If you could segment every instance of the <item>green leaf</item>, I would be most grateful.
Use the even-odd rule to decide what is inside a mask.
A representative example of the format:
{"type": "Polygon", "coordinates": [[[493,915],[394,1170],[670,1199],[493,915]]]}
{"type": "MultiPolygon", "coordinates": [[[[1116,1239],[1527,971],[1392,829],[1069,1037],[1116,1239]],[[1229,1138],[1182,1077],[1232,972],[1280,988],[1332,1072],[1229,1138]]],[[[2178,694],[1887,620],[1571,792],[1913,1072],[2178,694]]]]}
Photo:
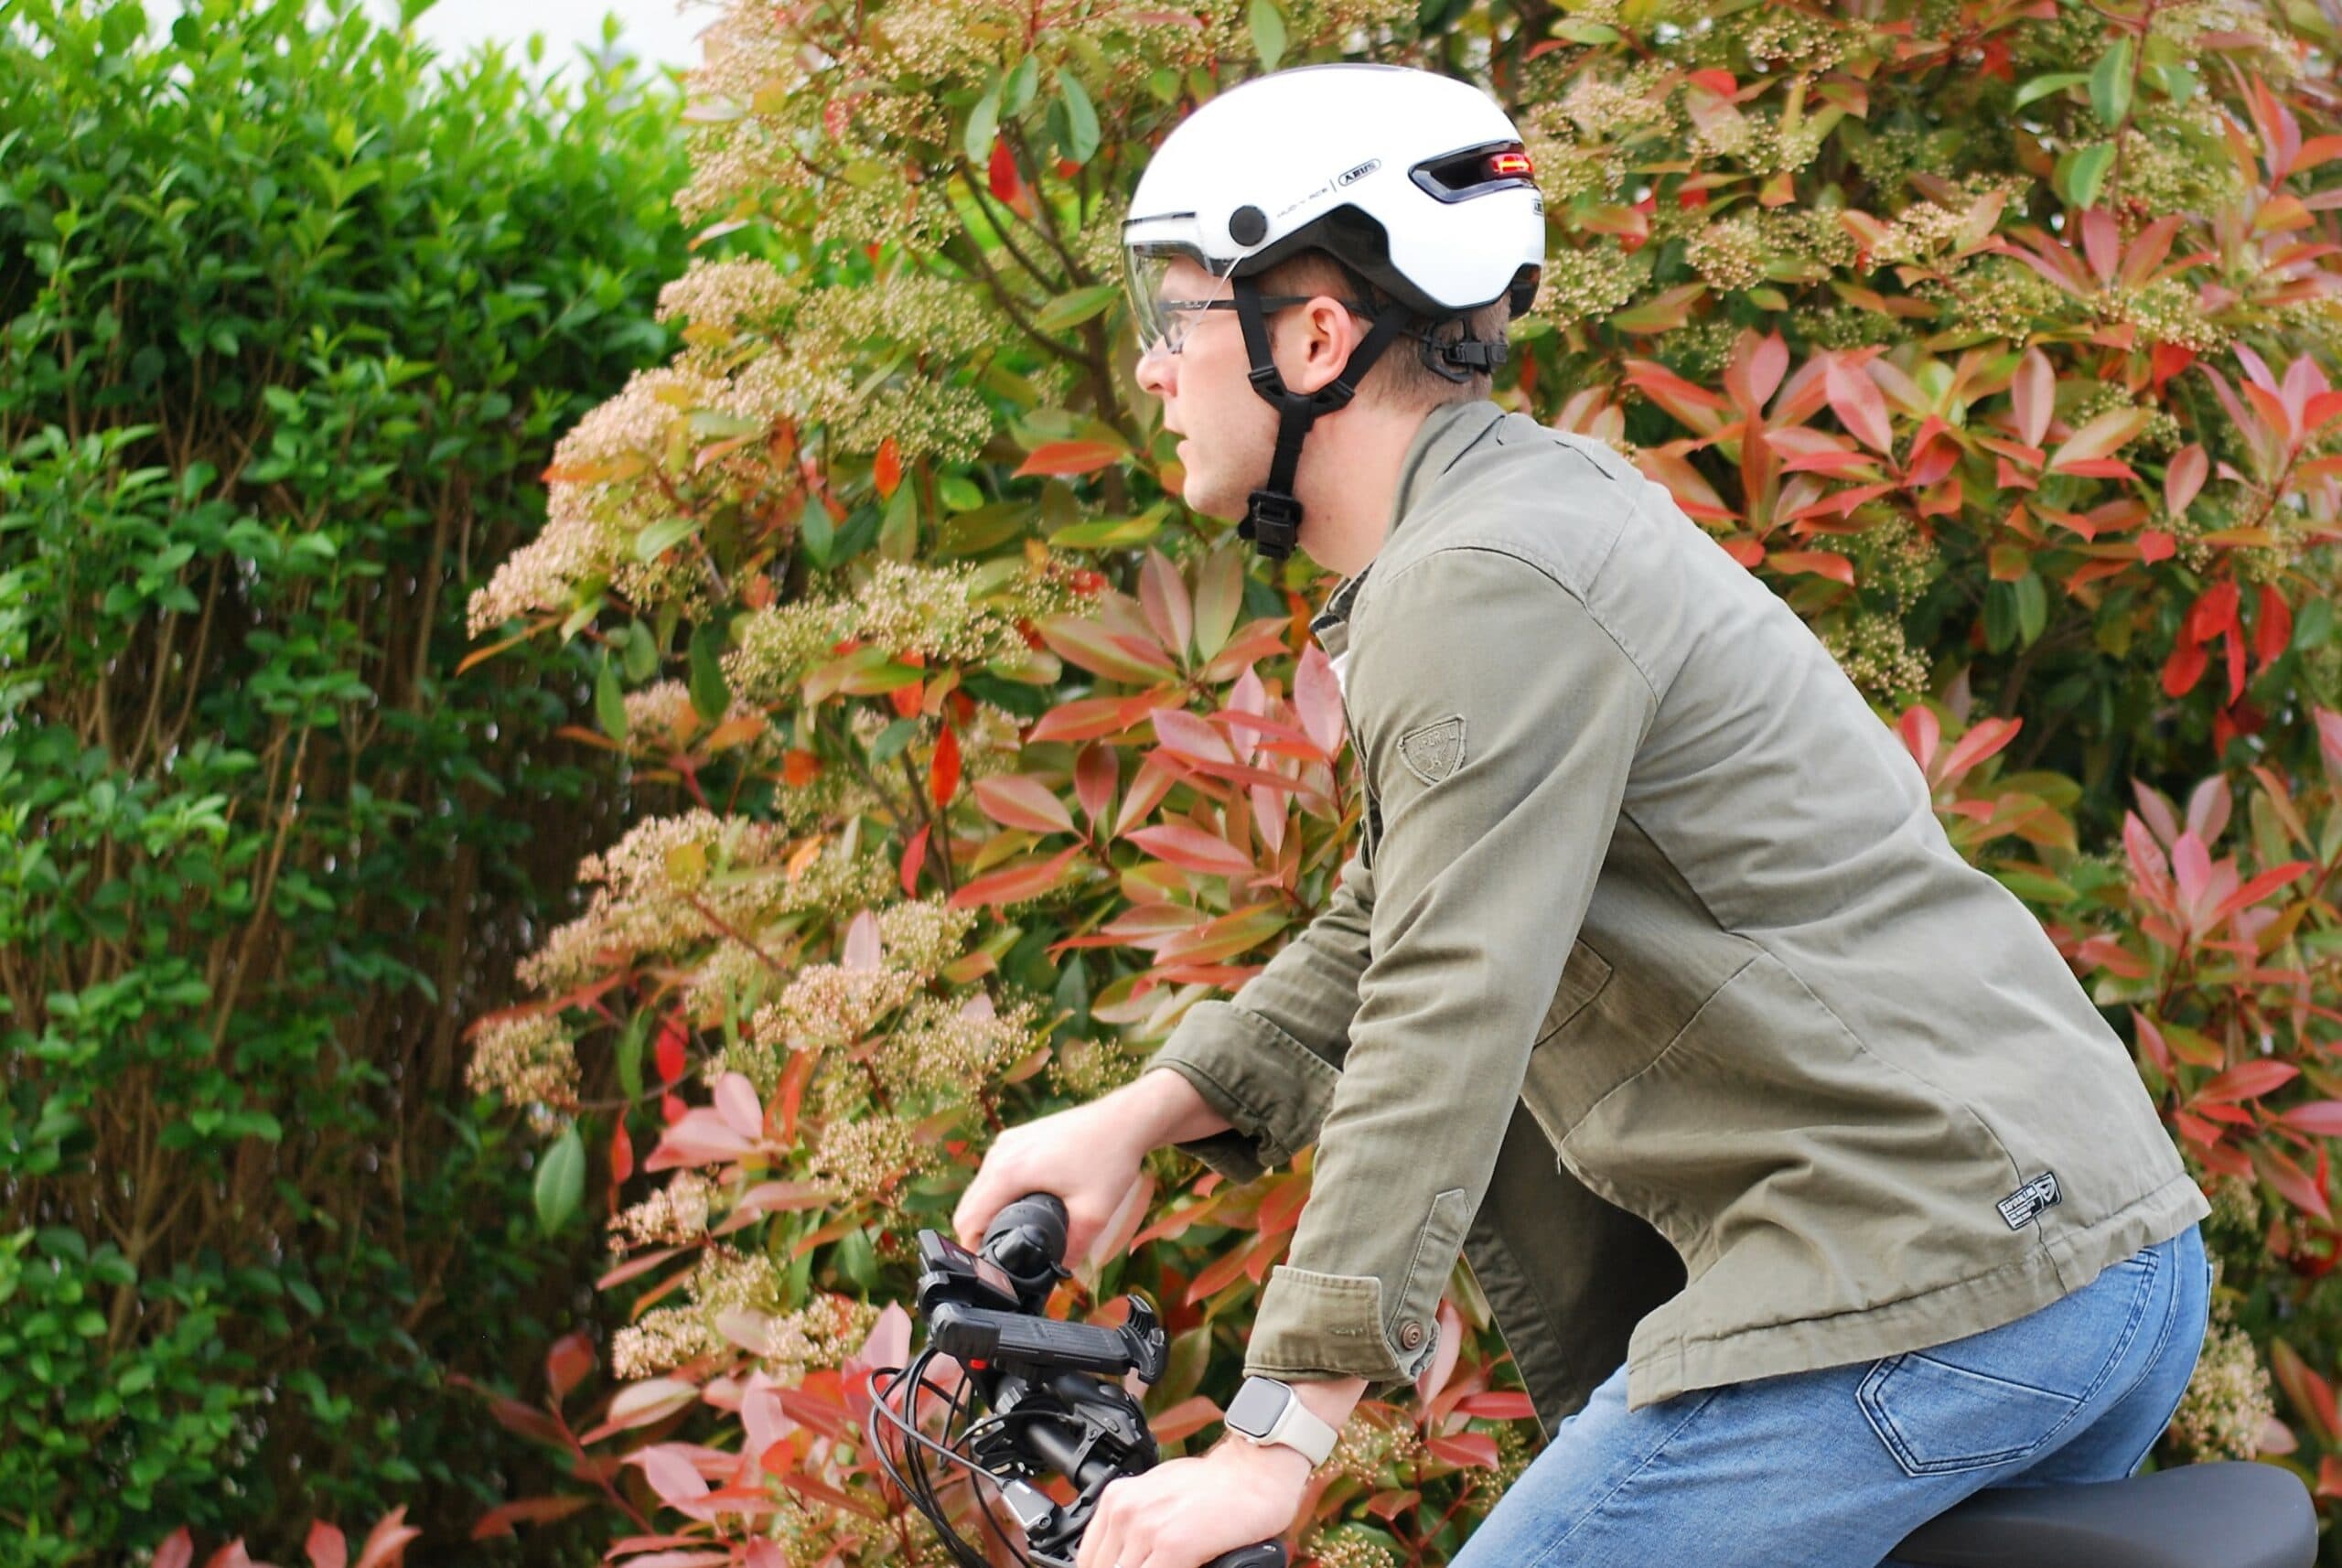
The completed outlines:
{"type": "Polygon", "coordinates": [[[904,482],[886,504],[878,537],[878,549],[881,555],[892,560],[909,562],[918,550],[919,516],[917,486],[904,482]]]}
{"type": "Polygon", "coordinates": [[[868,757],[874,767],[889,761],[905,748],[919,730],[919,720],[905,717],[893,721],[881,730],[871,745],[868,757]]]}
{"type": "Polygon", "coordinates": [[[1059,70],[1059,91],[1065,104],[1070,134],[1067,154],[1075,164],[1086,164],[1098,149],[1101,140],[1101,129],[1095,107],[1080,80],[1070,71],[1059,70]]]}
{"type": "Polygon", "coordinates": [[[826,568],[832,564],[836,538],[835,524],[827,509],[820,500],[809,497],[799,523],[800,535],[804,544],[809,561],[817,568],[826,568]]]}
{"type": "Polygon", "coordinates": [[[2133,40],[2128,34],[2121,36],[2099,59],[2090,77],[2090,96],[2094,110],[2100,121],[2111,129],[2119,128],[2128,115],[2132,102],[2133,40]]]}
{"type": "Polygon", "coordinates": [[[1027,54],[1009,74],[1004,86],[1003,113],[1005,117],[1014,118],[1021,114],[1029,107],[1037,90],[1039,63],[1037,56],[1027,54]]]}
{"type": "Polygon", "coordinates": [[[865,1227],[848,1230],[838,1241],[833,1252],[833,1259],[841,1274],[853,1284],[865,1291],[874,1289],[878,1282],[877,1262],[875,1249],[865,1227]]]}
{"type": "Polygon", "coordinates": [[[2074,901],[2080,896],[2075,888],[2053,876],[2009,868],[1998,868],[1993,873],[2002,885],[2019,897],[2039,904],[2064,905],[2074,901]]]}
{"type": "Polygon", "coordinates": [[[2312,600],[2304,607],[2295,620],[2291,647],[2296,651],[2305,651],[2323,647],[2332,636],[2337,615],[2330,600],[2321,597],[2312,600]]]}
{"type": "Polygon", "coordinates": [[[980,171],[988,164],[1000,117],[1002,84],[996,80],[975,107],[966,128],[962,146],[969,162],[980,171]]]}
{"type": "Polygon", "coordinates": [[[1599,46],[1617,42],[1621,36],[1616,28],[1601,22],[1580,18],[1565,18],[1549,28],[1551,36],[1586,46],[1599,46]]]}
{"type": "Polygon", "coordinates": [[[636,539],[635,553],[639,560],[647,564],[654,562],[666,551],[697,532],[700,522],[696,517],[680,516],[662,520],[643,529],[636,539]]]}
{"type": "Polygon", "coordinates": [[[2018,629],[2023,643],[2029,645],[2037,639],[2045,630],[2048,606],[2046,586],[2037,572],[2028,572],[2014,585],[2018,629]]]}
{"type": "Polygon", "coordinates": [[[729,707],[729,689],[719,660],[727,640],[726,628],[718,622],[695,627],[689,646],[689,688],[693,706],[701,717],[712,723],[719,721],[729,707]]]}
{"type": "Polygon", "coordinates": [[[638,684],[648,682],[657,671],[661,650],[648,626],[637,619],[627,628],[622,650],[624,673],[628,681],[638,684]]]}
{"type": "Polygon", "coordinates": [[[1285,20],[1273,0],[1251,0],[1249,17],[1252,37],[1264,70],[1273,71],[1277,70],[1287,43],[1285,20]]]}
{"type": "Polygon", "coordinates": [[[581,1205],[584,1193],[586,1153],[574,1123],[546,1150],[537,1168],[533,1187],[534,1205],[542,1233],[555,1234],[581,1205]]]}
{"type": "Polygon", "coordinates": [[[986,504],[983,489],[972,479],[962,475],[943,475],[937,479],[938,499],[947,510],[956,513],[978,510],[986,504]]]}
{"type": "Polygon", "coordinates": [[[2070,205],[2084,209],[2096,205],[2105,177],[2112,163],[2115,150],[2111,144],[2095,144],[2078,150],[2070,155],[2065,172],[2066,193],[2070,205]]]}
{"type": "Polygon", "coordinates": [[[2042,98],[2071,87],[2083,85],[2092,80],[2087,72],[2058,72],[2034,78],[2019,88],[2014,96],[2013,106],[2022,108],[2042,98]]]}
{"type": "Polygon", "coordinates": [[[622,1090],[629,1101],[639,1099],[643,1092],[641,1064],[651,1016],[648,1010],[639,1009],[630,1015],[618,1043],[616,1063],[622,1090]]]}
{"type": "Polygon", "coordinates": [[[1053,300],[1034,317],[1035,325],[1046,332],[1056,333],[1094,317],[1110,306],[1122,292],[1118,285],[1101,284],[1076,289],[1053,300]]]}
{"type": "Polygon", "coordinates": [[[624,742],[628,735],[628,718],[616,666],[606,655],[599,662],[595,682],[595,703],[597,720],[605,733],[613,740],[624,742]]]}
{"type": "Polygon", "coordinates": [[[1069,525],[1049,535],[1048,542],[1054,547],[1082,549],[1122,548],[1146,542],[1159,532],[1169,509],[1159,506],[1140,516],[1127,519],[1106,519],[1069,525]]]}

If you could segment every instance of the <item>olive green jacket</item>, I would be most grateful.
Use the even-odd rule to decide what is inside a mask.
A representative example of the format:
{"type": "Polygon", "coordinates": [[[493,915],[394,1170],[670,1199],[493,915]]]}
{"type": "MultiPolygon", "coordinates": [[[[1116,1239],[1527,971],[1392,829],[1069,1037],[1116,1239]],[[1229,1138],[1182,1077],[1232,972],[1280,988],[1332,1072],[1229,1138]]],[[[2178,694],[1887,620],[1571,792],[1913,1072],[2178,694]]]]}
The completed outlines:
{"type": "Polygon", "coordinates": [[[2122,1047],[2025,907],[1950,847],[1919,768],[1801,621],[1614,450],[1480,401],[1435,410],[1410,445],[1388,538],[1370,567],[1339,585],[1313,625],[1339,674],[1367,791],[1360,846],[1322,914],[1229,1001],[1194,1005],[1150,1062],[1186,1075],[1233,1130],[1182,1146],[1241,1181],[1316,1143],[1313,1197],[1260,1299],[1246,1370],[1286,1379],[1360,1376],[1380,1388],[1413,1378],[1434,1352],[1436,1304],[1462,1250],[1550,1430],[1625,1359],[1632,1409],[1698,1388],[1876,1358],[1984,1330],[2046,1305],[2208,1212],[2122,1047]]]}

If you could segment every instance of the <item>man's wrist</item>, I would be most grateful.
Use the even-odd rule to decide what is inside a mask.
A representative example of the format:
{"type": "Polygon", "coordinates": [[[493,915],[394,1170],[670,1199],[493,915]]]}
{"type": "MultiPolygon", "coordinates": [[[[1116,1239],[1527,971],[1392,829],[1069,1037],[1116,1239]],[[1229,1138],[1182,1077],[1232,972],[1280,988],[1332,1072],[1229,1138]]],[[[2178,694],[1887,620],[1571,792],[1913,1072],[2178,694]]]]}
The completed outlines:
{"type": "Polygon", "coordinates": [[[1212,1107],[1192,1082],[1175,1068],[1152,1068],[1115,1094],[1123,1099],[1130,1116],[1150,1148],[1188,1142],[1230,1130],[1231,1124],[1212,1107]]]}
{"type": "Polygon", "coordinates": [[[1213,1452],[1232,1462],[1278,1477],[1289,1483],[1297,1490],[1305,1485],[1316,1467],[1305,1454],[1284,1444],[1260,1444],[1230,1431],[1216,1446],[1213,1452]]]}

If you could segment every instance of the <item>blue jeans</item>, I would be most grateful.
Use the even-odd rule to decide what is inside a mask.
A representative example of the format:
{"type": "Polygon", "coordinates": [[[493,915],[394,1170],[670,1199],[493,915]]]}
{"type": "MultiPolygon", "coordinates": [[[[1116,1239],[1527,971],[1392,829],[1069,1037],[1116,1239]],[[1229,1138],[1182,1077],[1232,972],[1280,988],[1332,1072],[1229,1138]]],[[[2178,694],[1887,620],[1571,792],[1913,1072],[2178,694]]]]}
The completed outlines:
{"type": "Polygon", "coordinates": [[[1894,1568],[1886,1554],[1915,1528],[1982,1487],[2112,1480],[2133,1474],[2164,1430],[2193,1372],[2207,1326],[2210,1276],[2198,1228],[2194,1227],[2108,1268],[2084,1288],[2001,1327],[1887,1359],[1695,1391],[1629,1413],[1623,1366],[1567,1421],[1468,1540],[1451,1568],[1652,1568],[1660,1563],[1703,1568],[1894,1568]]]}

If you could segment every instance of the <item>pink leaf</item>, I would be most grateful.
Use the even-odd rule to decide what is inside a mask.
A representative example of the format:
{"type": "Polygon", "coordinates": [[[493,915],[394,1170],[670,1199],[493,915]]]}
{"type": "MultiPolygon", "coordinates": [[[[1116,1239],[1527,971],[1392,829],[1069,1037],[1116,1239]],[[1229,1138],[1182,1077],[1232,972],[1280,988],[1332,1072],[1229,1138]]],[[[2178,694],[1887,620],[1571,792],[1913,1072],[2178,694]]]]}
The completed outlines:
{"type": "Polygon", "coordinates": [[[2202,781],[2191,795],[2186,815],[2187,828],[2207,844],[2218,842],[2226,829],[2231,814],[2232,794],[2225,775],[2214,775],[2202,781]]]}
{"type": "Polygon", "coordinates": [[[629,1384],[612,1399],[605,1426],[611,1431],[627,1430],[651,1424],[696,1402],[701,1391],[695,1385],[680,1380],[660,1378],[629,1384]]]}
{"type": "Polygon", "coordinates": [[[170,1535],[156,1548],[149,1568],[188,1568],[193,1558],[193,1545],[191,1534],[187,1526],[181,1526],[170,1535]]]}
{"type": "Polygon", "coordinates": [[[2166,510],[2173,519],[2182,517],[2202,488],[2209,470],[2209,459],[2206,449],[2199,444],[2191,444],[2174,456],[2167,466],[2165,481],[2166,510]]]}
{"type": "Polygon", "coordinates": [[[1076,762],[1075,783],[1077,798],[1094,829],[1101,825],[1119,780],[1119,758],[1115,749],[1102,743],[1093,742],[1084,746],[1076,762]]]}
{"type": "MultiPolygon", "coordinates": [[[[1265,714],[1267,703],[1265,690],[1254,666],[1247,665],[1243,673],[1230,692],[1228,704],[1230,710],[1257,716],[1265,714]]],[[[1239,759],[1249,764],[1254,761],[1258,746],[1258,731],[1248,728],[1234,731],[1230,737],[1239,759]]]]}
{"type": "Polygon", "coordinates": [[[753,1085],[746,1076],[737,1072],[725,1072],[719,1078],[714,1091],[714,1107],[725,1125],[744,1138],[752,1141],[761,1136],[763,1129],[763,1110],[753,1085]]]}
{"type": "Polygon", "coordinates": [[[2019,436],[2027,446],[2040,447],[2048,428],[2054,409],[2055,372],[2046,354],[2038,347],[2030,348],[2021,360],[2013,383],[2013,400],[2019,436]]]}
{"type": "Polygon", "coordinates": [[[1147,620],[1158,641],[1176,658],[1188,648],[1194,623],[1193,610],[1187,590],[1176,569],[1158,550],[1149,547],[1140,571],[1140,600],[1147,620]]]}
{"type": "Polygon", "coordinates": [[[2208,845],[2191,832],[2184,832],[2174,845],[2172,862],[2181,900],[2191,916],[2206,909],[2204,897],[2212,882],[2212,867],[2208,845]]]}
{"type": "Polygon", "coordinates": [[[1294,694],[1295,713],[1306,735],[1330,757],[1340,750],[1345,726],[1341,691],[1327,654],[1313,641],[1303,652],[1298,662],[1294,694]]]}
{"type": "Polygon", "coordinates": [[[2260,1098],[2298,1077],[2300,1069],[2292,1064],[2270,1059],[2249,1061],[2218,1075],[2191,1097],[2195,1102],[2223,1103],[2260,1098]]]}
{"type": "Polygon", "coordinates": [[[908,1361],[912,1326],[909,1316],[899,1303],[889,1303],[880,1314],[858,1355],[869,1367],[904,1367],[908,1361]]]}
{"type": "Polygon", "coordinates": [[[1206,719],[1182,709],[1158,708],[1152,714],[1157,738],[1164,746],[1177,755],[1198,761],[1215,763],[1234,763],[1236,755],[1224,736],[1206,719]]]}
{"type": "Polygon", "coordinates": [[[2342,1138],[2342,1100],[2326,1099],[2292,1107],[2279,1113],[2278,1120],[2294,1129],[2319,1137],[2342,1138]]]}
{"type": "Polygon", "coordinates": [[[1848,432],[1876,452],[1891,455],[1893,435],[1885,402],[1876,383],[1859,364],[1851,364],[1843,355],[1832,355],[1828,364],[1826,383],[1830,405],[1848,432]]]}
{"type": "Polygon", "coordinates": [[[2169,800],[2157,790],[2141,781],[2133,780],[2138,813],[2154,833],[2156,841],[2167,848],[2175,842],[2181,830],[2179,819],[2169,800]]]}
{"type": "Polygon", "coordinates": [[[1251,857],[1221,838],[1185,824],[1171,822],[1134,831],[1127,836],[1151,854],[1183,868],[1214,875],[1248,876],[1257,869],[1251,857]]]}
{"type": "Polygon", "coordinates": [[[992,872],[960,887],[949,900],[953,908],[986,905],[1004,905],[1040,896],[1054,887],[1083,846],[1077,844],[1044,861],[1030,862],[992,872]]]}
{"type": "Polygon", "coordinates": [[[324,1520],[313,1520],[305,1541],[305,1552],[315,1568],[347,1568],[348,1552],[346,1538],[338,1528],[324,1520]]]}
{"type": "Polygon", "coordinates": [[[977,780],[972,790],[978,807],[986,816],[1006,827],[1043,833],[1069,832],[1076,830],[1070,815],[1058,796],[1036,779],[1023,774],[998,774],[977,780]]]}
{"type": "Polygon", "coordinates": [[[847,927],[843,946],[843,967],[849,970],[864,971],[878,969],[882,957],[881,936],[875,911],[865,909],[854,917],[847,927]]]}
{"type": "Polygon", "coordinates": [[[1963,736],[1945,758],[1941,772],[1944,779],[1957,779],[1977,765],[1996,754],[2013,741],[2021,727],[2022,720],[1993,718],[1981,721],[1963,736]]]}
{"type": "Polygon", "coordinates": [[[405,1506],[400,1505],[378,1520],[362,1544],[355,1568],[385,1568],[401,1561],[406,1545],[421,1534],[420,1530],[403,1523],[405,1506]]]}
{"type": "Polygon", "coordinates": [[[1921,704],[1916,704],[1905,711],[1898,722],[1897,727],[1907,747],[1924,773],[1927,769],[1940,741],[1940,722],[1933,711],[1921,704]]]}
{"type": "Polygon", "coordinates": [[[626,1462],[639,1465],[654,1490],[671,1506],[685,1509],[705,1497],[711,1488],[691,1460],[668,1444],[653,1444],[628,1455],[626,1462]]]}
{"type": "Polygon", "coordinates": [[[714,1109],[695,1108],[667,1128],[658,1145],[645,1160],[642,1167],[647,1173],[682,1166],[714,1164],[735,1160],[755,1146],[753,1140],[736,1132],[714,1109]]]}
{"type": "Polygon", "coordinates": [[[2050,472],[2068,472],[2075,464],[2104,458],[2136,436],[2151,419],[2151,411],[2142,408],[2123,408],[2110,411],[2092,419],[2060,446],[2047,465],[2050,472]]]}
{"type": "Polygon", "coordinates": [[[2113,215],[2104,208],[2094,207],[2082,213],[2081,228],[2085,252],[2091,269],[2101,286],[2111,282],[2121,252],[2121,240],[2113,215]]]}

